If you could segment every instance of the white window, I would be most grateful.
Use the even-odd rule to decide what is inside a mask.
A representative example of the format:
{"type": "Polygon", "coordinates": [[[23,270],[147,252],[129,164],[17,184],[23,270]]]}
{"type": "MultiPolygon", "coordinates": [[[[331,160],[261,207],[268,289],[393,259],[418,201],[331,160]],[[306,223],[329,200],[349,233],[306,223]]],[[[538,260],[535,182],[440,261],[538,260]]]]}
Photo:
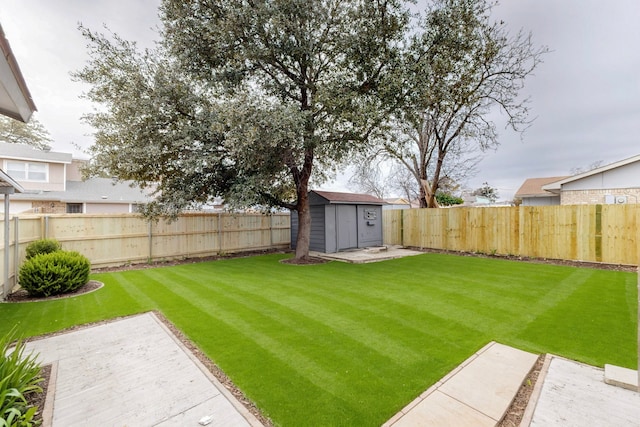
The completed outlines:
{"type": "Polygon", "coordinates": [[[6,171],[8,175],[17,180],[27,181],[46,182],[48,181],[48,164],[44,163],[33,163],[14,161],[6,161],[6,171]]]}

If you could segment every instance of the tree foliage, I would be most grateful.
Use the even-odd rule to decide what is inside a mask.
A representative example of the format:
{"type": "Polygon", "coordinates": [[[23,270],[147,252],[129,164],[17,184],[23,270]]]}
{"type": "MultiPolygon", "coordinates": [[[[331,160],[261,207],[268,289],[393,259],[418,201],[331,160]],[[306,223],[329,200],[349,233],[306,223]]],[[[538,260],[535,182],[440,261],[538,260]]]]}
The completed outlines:
{"type": "Polygon", "coordinates": [[[451,206],[465,203],[463,199],[446,192],[438,191],[436,194],[436,198],[440,206],[451,206]]]}
{"type": "Polygon", "coordinates": [[[413,37],[401,71],[401,79],[412,88],[401,108],[392,115],[391,131],[381,142],[382,151],[402,164],[410,171],[421,186],[421,204],[425,207],[436,207],[436,194],[443,177],[459,180],[465,175],[471,175],[480,158],[480,152],[498,146],[498,136],[495,123],[488,117],[496,108],[506,115],[509,127],[521,132],[530,124],[528,100],[519,97],[525,81],[540,62],[547,49],[534,47],[530,34],[520,32],[510,36],[503,22],[492,22],[490,15],[492,4],[485,0],[435,0],[427,10],[420,28],[413,37]]]}
{"type": "Polygon", "coordinates": [[[225,159],[223,136],[216,132],[218,120],[219,105],[206,88],[198,85],[181,70],[176,63],[161,50],[139,52],[134,43],[126,41],[113,34],[109,37],[81,26],[83,34],[89,42],[89,53],[92,59],[86,67],[74,74],[75,78],[90,84],[91,88],[86,96],[101,107],[84,118],[95,128],[95,142],[90,148],[92,159],[88,169],[89,174],[112,176],[122,180],[133,180],[142,188],[155,188],[156,200],[146,207],[146,213],[152,216],[163,214],[175,215],[196,203],[207,203],[212,196],[224,193],[226,182],[233,173],[225,159]]]}
{"type": "Polygon", "coordinates": [[[134,181],[138,186],[155,188],[156,199],[144,209],[147,216],[172,215],[218,196],[235,205],[291,208],[299,219],[296,259],[308,256],[311,218],[308,203],[309,185],[328,178],[339,165],[377,140],[387,156],[401,160],[419,185],[424,180],[435,204],[435,191],[445,177],[456,182],[456,172],[468,170],[475,160],[471,147],[487,148],[495,144],[496,132],[485,116],[496,105],[506,111],[514,128],[526,122],[526,106],[515,99],[523,81],[539,61],[539,53],[524,34],[509,40],[502,25],[489,24],[489,7],[483,0],[436,0],[417,29],[412,27],[406,1],[324,0],[163,0],[160,9],[162,25],[159,44],[153,49],[141,51],[133,44],[113,34],[106,35],[80,27],[89,44],[90,62],[74,76],[92,87],[85,95],[99,106],[85,118],[96,129],[91,172],[134,181]],[[463,166],[447,168],[443,157],[458,158],[463,166]],[[399,138],[404,130],[411,130],[413,138],[399,138]]]}
{"type": "Polygon", "coordinates": [[[46,150],[51,148],[50,144],[52,140],[49,133],[46,129],[37,119],[32,117],[28,123],[24,123],[8,117],[0,115],[0,141],[10,143],[25,144],[40,150],[46,150]]]}
{"type": "Polygon", "coordinates": [[[96,128],[92,170],[135,181],[141,186],[155,186],[158,199],[147,207],[148,215],[174,214],[196,202],[201,203],[216,195],[242,205],[280,206],[298,211],[299,227],[296,258],[305,258],[308,253],[310,222],[307,194],[311,177],[318,183],[340,161],[366,143],[398,100],[392,71],[398,63],[399,49],[410,16],[402,1],[262,0],[248,2],[240,0],[163,0],[160,11],[163,26],[160,44],[155,50],[139,52],[134,45],[114,35],[107,36],[81,28],[89,42],[91,61],[74,77],[93,86],[86,96],[103,107],[85,118],[96,128]]]}
{"type": "Polygon", "coordinates": [[[490,186],[488,182],[484,182],[483,185],[472,192],[472,195],[479,196],[487,198],[490,202],[494,202],[498,200],[499,194],[497,189],[490,186]]]}

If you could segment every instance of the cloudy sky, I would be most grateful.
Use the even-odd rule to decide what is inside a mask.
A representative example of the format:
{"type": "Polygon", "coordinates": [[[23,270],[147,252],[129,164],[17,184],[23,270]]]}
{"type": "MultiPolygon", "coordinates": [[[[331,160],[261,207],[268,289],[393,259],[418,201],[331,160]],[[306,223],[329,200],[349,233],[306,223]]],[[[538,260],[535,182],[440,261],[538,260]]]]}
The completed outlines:
{"type": "MultiPolygon", "coordinates": [[[[523,136],[503,129],[503,117],[494,116],[500,128],[500,148],[486,154],[475,177],[470,177],[466,185],[477,189],[484,181],[497,188],[502,199],[510,199],[526,177],[567,175],[572,168],[587,166],[597,161],[608,163],[640,154],[640,24],[640,1],[629,0],[502,0],[502,4],[494,11],[496,19],[504,20],[511,31],[532,31],[535,44],[548,46],[551,51],[527,83],[522,95],[531,97],[532,115],[537,118],[523,136]]],[[[52,134],[54,150],[79,154],[73,144],[86,148],[92,141],[90,128],[80,122],[81,114],[91,111],[91,104],[79,97],[86,88],[70,79],[69,73],[82,67],[87,59],[86,45],[77,28],[79,22],[93,29],[100,29],[104,24],[124,38],[137,41],[141,47],[151,47],[156,34],[158,0],[1,0],[0,5],[0,20],[38,108],[36,116],[52,134]]],[[[346,190],[342,181],[327,185],[325,189],[346,190]]]]}

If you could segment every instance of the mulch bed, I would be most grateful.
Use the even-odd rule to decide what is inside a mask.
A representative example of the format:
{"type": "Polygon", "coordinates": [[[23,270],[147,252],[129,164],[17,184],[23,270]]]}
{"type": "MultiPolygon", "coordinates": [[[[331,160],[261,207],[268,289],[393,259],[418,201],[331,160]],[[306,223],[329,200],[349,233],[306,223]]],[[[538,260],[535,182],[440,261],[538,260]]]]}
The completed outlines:
{"type": "Polygon", "coordinates": [[[102,287],[103,283],[93,280],[91,280],[75,291],[48,297],[31,297],[24,289],[20,289],[9,294],[6,299],[7,302],[29,302],[46,301],[64,298],[67,298],[92,292],[102,287]]]}
{"type": "Polygon", "coordinates": [[[553,259],[511,255],[489,254],[478,252],[467,252],[446,250],[412,247],[405,248],[426,253],[441,253],[462,256],[489,258],[503,259],[522,262],[545,264],[560,265],[585,268],[631,272],[637,272],[639,267],[635,265],[615,264],[610,264],[594,262],[553,259]]]}
{"type": "Polygon", "coordinates": [[[515,427],[520,426],[524,413],[529,403],[533,391],[544,363],[545,355],[542,353],[527,376],[501,421],[498,425],[498,427],[515,427]]]}

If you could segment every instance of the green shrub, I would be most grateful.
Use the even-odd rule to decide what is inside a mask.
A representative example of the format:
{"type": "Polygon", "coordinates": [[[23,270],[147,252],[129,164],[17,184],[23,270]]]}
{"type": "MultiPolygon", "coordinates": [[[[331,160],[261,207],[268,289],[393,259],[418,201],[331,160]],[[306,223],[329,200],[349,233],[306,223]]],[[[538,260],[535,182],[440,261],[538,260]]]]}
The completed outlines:
{"type": "Polygon", "coordinates": [[[42,239],[33,242],[29,244],[26,248],[26,259],[29,259],[39,254],[51,253],[62,250],[61,245],[57,240],[53,239],[42,239]]]}
{"type": "Polygon", "coordinates": [[[90,270],[90,264],[89,260],[78,252],[68,251],[58,251],[55,252],[37,255],[25,262],[20,269],[19,276],[19,284],[24,289],[32,296],[48,296],[71,292],[76,290],[88,282],[90,270]]]}
{"type": "Polygon", "coordinates": [[[450,194],[438,191],[436,194],[436,198],[439,204],[443,206],[450,206],[455,205],[462,204],[465,202],[462,198],[454,196],[450,194]]]}
{"type": "Polygon", "coordinates": [[[31,393],[42,393],[42,388],[37,385],[43,380],[40,375],[41,367],[36,361],[37,356],[33,354],[24,355],[24,343],[19,339],[12,350],[11,345],[14,340],[14,330],[0,339],[0,427],[10,426],[14,427],[29,427],[34,425],[32,421],[38,407],[28,405],[27,398],[31,393]]]}

